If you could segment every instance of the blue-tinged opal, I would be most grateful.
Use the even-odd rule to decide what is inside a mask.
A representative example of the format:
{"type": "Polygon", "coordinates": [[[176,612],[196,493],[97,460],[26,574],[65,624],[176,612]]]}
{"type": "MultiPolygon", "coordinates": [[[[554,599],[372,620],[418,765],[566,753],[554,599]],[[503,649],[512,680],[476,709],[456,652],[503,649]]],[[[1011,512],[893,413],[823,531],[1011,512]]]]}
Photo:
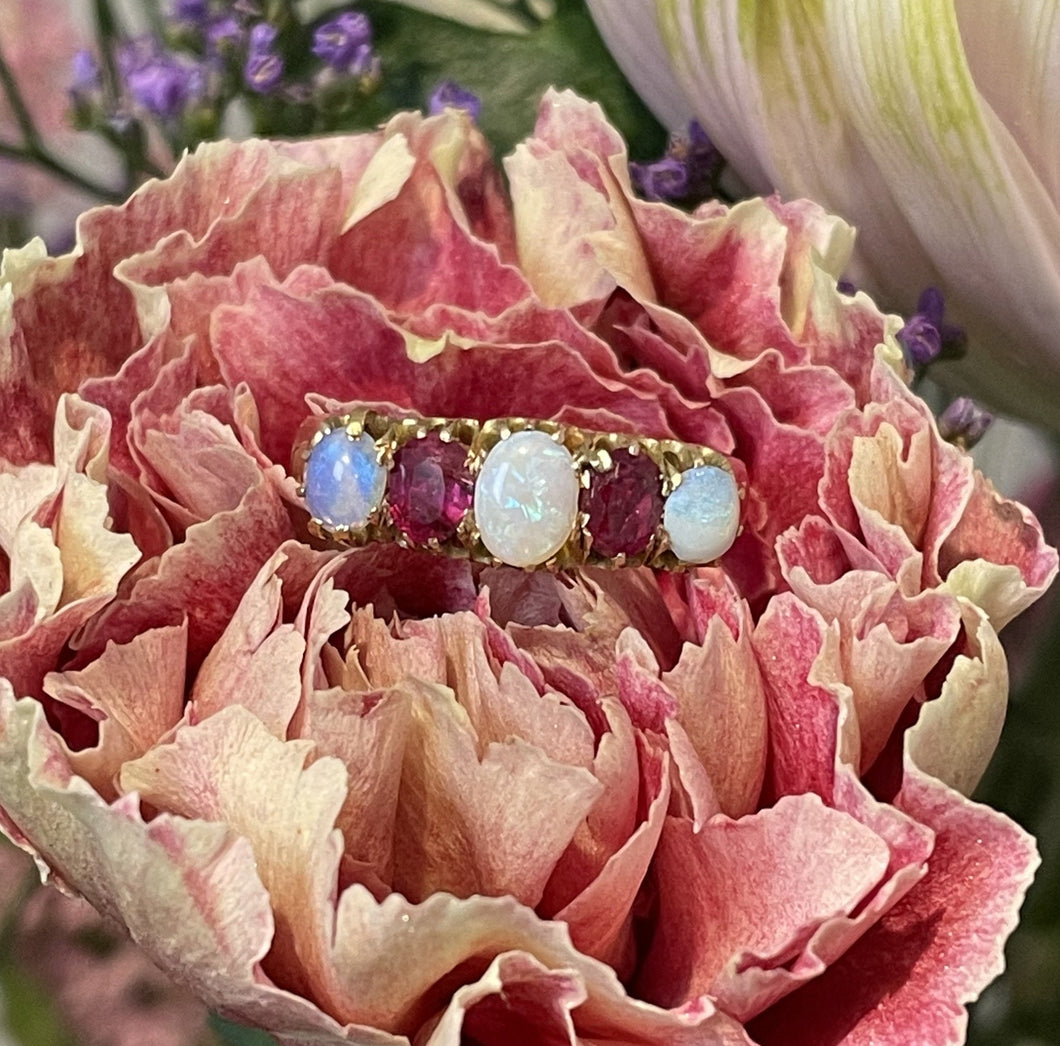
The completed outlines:
{"type": "Polygon", "coordinates": [[[375,443],[367,432],[354,439],[343,429],[336,429],[323,437],[311,450],[304,473],[305,501],[312,516],[333,528],[362,526],[381,502],[386,486],[386,471],[377,461],[375,443]]]}
{"type": "Polygon", "coordinates": [[[718,558],[733,544],[739,527],[740,507],[739,493],[734,476],[727,470],[714,466],[705,465],[686,470],[681,476],[681,482],[666,500],[663,515],[663,525],[669,537],[671,549],[683,562],[697,564],[708,563],[718,558]]]}

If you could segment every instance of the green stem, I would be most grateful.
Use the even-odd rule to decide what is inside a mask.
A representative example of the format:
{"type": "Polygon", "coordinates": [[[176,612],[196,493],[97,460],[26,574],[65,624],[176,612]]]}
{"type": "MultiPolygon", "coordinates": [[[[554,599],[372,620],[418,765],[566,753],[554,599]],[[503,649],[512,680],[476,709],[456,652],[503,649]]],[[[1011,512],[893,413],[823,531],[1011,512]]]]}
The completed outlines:
{"type": "Polygon", "coordinates": [[[0,47],[0,82],[16,119],[20,132],[27,146],[32,148],[40,145],[40,137],[35,125],[33,118],[26,105],[16,80],[0,47]]]}
{"type": "Polygon", "coordinates": [[[39,143],[20,146],[8,142],[0,141],[0,158],[35,164],[65,182],[109,202],[118,203],[123,202],[127,194],[106,185],[94,181],[67,167],[43,148],[39,143]]]}

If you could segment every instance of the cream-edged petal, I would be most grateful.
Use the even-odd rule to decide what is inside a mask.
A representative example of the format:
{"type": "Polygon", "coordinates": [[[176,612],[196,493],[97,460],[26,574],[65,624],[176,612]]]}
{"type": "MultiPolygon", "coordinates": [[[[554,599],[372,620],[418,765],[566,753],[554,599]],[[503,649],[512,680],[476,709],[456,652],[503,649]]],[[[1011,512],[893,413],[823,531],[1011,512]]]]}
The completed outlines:
{"type": "Polygon", "coordinates": [[[967,649],[955,658],[938,697],[923,704],[916,725],[905,735],[906,753],[919,769],[965,795],[970,795],[985,771],[999,740],[1007,709],[1009,680],[1005,653],[986,613],[972,602],[961,599],[961,606],[967,638],[967,649]]]}

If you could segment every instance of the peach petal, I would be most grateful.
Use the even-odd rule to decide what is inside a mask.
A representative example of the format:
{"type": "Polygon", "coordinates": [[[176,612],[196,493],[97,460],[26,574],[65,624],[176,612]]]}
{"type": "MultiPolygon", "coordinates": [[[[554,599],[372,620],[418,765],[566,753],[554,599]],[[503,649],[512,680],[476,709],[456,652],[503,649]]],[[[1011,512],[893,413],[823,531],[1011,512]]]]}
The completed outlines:
{"type": "Polygon", "coordinates": [[[238,704],[254,713],[270,732],[283,740],[302,695],[302,667],[306,644],[304,637],[295,625],[283,623],[282,581],[276,573],[288,557],[281,548],[263,566],[244,594],[229,623],[204,660],[197,674],[191,696],[191,722],[201,721],[230,705],[238,704]]]}
{"type": "Polygon", "coordinates": [[[408,631],[402,630],[396,637],[389,625],[375,616],[372,607],[362,607],[353,611],[348,632],[349,647],[355,652],[371,688],[382,689],[396,685],[408,679],[445,684],[448,678],[446,655],[440,630],[433,626],[408,631]]]}
{"type": "Polygon", "coordinates": [[[62,603],[68,604],[87,597],[112,594],[123,576],[141,557],[131,535],[115,533],[107,527],[109,511],[106,488],[83,474],[71,473],[63,486],[62,505],[56,530],[56,539],[63,565],[63,584],[62,603]]]}
{"type": "MultiPolygon", "coordinates": [[[[613,698],[602,698],[597,709],[606,729],[599,738],[592,766],[593,775],[602,786],[600,795],[576,830],[569,845],[557,863],[542,899],[541,908],[547,911],[556,911],[569,904],[601,875],[607,863],[630,839],[641,823],[639,808],[645,770],[637,734],[623,706],[613,698]]],[[[657,790],[654,785],[648,791],[653,801],[657,790]]]]}
{"type": "Polygon", "coordinates": [[[412,705],[406,693],[399,688],[381,693],[356,694],[337,688],[312,691],[306,698],[298,735],[313,742],[318,756],[335,756],[346,766],[349,777],[346,797],[336,818],[336,825],[343,833],[346,859],[355,867],[345,873],[370,886],[391,881],[393,874],[394,829],[405,749],[411,724],[412,705]]]}
{"type": "Polygon", "coordinates": [[[500,662],[487,648],[487,628],[475,614],[467,612],[441,616],[431,622],[407,622],[401,630],[404,635],[425,637],[436,631],[438,646],[445,652],[446,674],[443,681],[453,689],[460,704],[467,714],[480,746],[517,737],[542,750],[550,759],[572,766],[591,767],[594,756],[595,740],[583,713],[556,691],[540,692],[512,660],[500,662]]]}
{"type": "Polygon", "coordinates": [[[198,983],[208,1001],[231,1002],[215,979],[251,981],[251,970],[264,953],[273,927],[267,897],[255,873],[251,848],[222,825],[162,816],[148,825],[141,820],[136,805],[126,801],[108,807],[83,780],[71,773],[59,740],[46,725],[41,704],[31,699],[15,700],[10,687],[0,681],[1,743],[6,757],[0,761],[7,816],[62,879],[85,895],[98,910],[125,923],[134,937],[166,965],[198,983]]]}
{"type": "MultiPolygon", "coordinates": [[[[638,747],[641,781],[647,806],[646,814],[622,845],[613,852],[588,884],[553,916],[569,925],[573,945],[581,952],[606,962],[622,975],[629,977],[636,952],[631,929],[634,903],[657,848],[670,798],[669,778],[666,754],[642,742],[638,747]]],[[[576,834],[572,847],[579,842],[576,834]]]]}
{"type": "MultiPolygon", "coordinates": [[[[0,610],[3,614],[0,635],[13,639],[58,610],[63,590],[63,569],[61,553],[51,531],[28,518],[23,520],[11,534],[4,550],[8,558],[8,589],[0,599],[0,610]]],[[[0,486],[0,497],[5,492],[0,486]]]]}
{"type": "Polygon", "coordinates": [[[276,984],[319,1003],[331,1013],[347,1008],[334,978],[329,955],[338,864],[341,853],[341,836],[333,826],[346,795],[347,773],[339,760],[324,756],[305,766],[313,747],[311,741],[278,741],[251,711],[233,704],[198,724],[178,728],[171,743],[157,747],[121,770],[121,786],[127,791],[137,790],[144,800],[172,814],[223,823],[251,843],[260,880],[268,892],[276,919],[276,932],[263,966],[276,984]]]}
{"type": "Polygon", "coordinates": [[[575,971],[585,984],[586,1001],[576,1010],[579,1033],[591,1041],[683,1046],[707,1043],[711,1046],[749,1046],[745,1035],[707,1002],[688,1013],[670,1012],[628,997],[611,968],[574,950],[564,923],[543,921],[511,897],[473,897],[462,899],[440,892],[415,905],[396,892],[378,903],[365,888],[355,885],[346,890],[339,899],[335,952],[335,964],[344,983],[356,985],[359,1019],[365,1025],[411,1034],[448,1003],[451,992],[444,987],[443,978],[473,956],[495,956],[514,951],[524,952],[548,968],[575,971]],[[389,962],[380,965],[377,956],[386,953],[389,962]]]}
{"type": "Polygon", "coordinates": [[[747,1000],[741,984],[744,969],[760,964],[769,967],[786,963],[805,946],[818,924],[837,915],[850,915],[880,882],[889,865],[889,848],[877,834],[847,815],[824,806],[816,795],[784,796],[773,808],[733,821],[719,814],[695,835],[688,820],[667,819],[656,860],[660,890],[660,909],[652,942],[637,987],[645,997],[672,1006],[709,992],[727,1012],[744,1021],[757,1000],[747,1000]],[[804,856],[811,848],[818,858],[808,864],[804,856]]]}
{"type": "Polygon", "coordinates": [[[675,668],[661,677],[678,701],[678,721],[688,734],[708,774],[722,811],[734,818],[755,809],[765,773],[767,745],[766,699],[751,640],[752,624],[748,606],[740,600],[735,612],[741,617],[737,635],[719,614],[710,619],[701,645],[686,644],[675,668]]]}
{"type": "Polygon", "coordinates": [[[116,798],[116,779],[123,763],[142,755],[180,720],[184,707],[187,628],[184,624],[145,631],[123,645],[109,643],[98,659],[80,671],[50,672],[44,679],[44,691],[57,700],[80,709],[100,721],[98,746],[68,754],[72,771],[89,782],[103,797],[116,798]]]}
{"type": "Polygon", "coordinates": [[[414,900],[444,890],[458,894],[510,894],[524,903],[537,904],[555,864],[602,790],[589,771],[554,761],[518,737],[484,745],[480,757],[478,740],[450,690],[409,681],[404,685],[413,700],[413,725],[407,744],[396,826],[394,888],[414,900]]]}
{"type": "Polygon", "coordinates": [[[40,703],[27,698],[16,702],[9,686],[0,679],[0,783],[5,797],[4,832],[36,856],[43,873],[78,890],[98,911],[126,926],[132,937],[154,961],[211,1007],[233,1018],[272,1029],[282,1036],[291,1031],[304,1042],[334,1044],[363,1041],[371,1046],[407,1046],[407,1042],[371,1029],[346,1030],[309,1002],[273,987],[261,973],[260,962],[269,950],[275,921],[251,845],[224,824],[160,814],[148,824],[142,820],[133,796],[108,807],[82,779],[71,774],[60,740],[46,724],[40,703]]]}

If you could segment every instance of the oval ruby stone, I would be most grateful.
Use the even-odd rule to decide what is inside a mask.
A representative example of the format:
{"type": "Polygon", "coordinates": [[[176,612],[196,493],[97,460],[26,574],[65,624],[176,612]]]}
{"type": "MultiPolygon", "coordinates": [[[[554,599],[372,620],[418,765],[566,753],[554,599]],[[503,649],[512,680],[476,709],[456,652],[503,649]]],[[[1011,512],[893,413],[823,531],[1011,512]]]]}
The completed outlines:
{"type": "Polygon", "coordinates": [[[411,440],[396,452],[389,478],[388,497],[391,517],[403,535],[415,544],[425,544],[433,538],[441,542],[452,537],[471,504],[473,480],[467,465],[467,448],[458,442],[444,442],[436,431],[421,438],[411,440]]]}
{"type": "Polygon", "coordinates": [[[587,529],[592,537],[592,551],[607,557],[621,555],[634,556],[644,551],[660,523],[663,507],[660,472],[655,463],[645,454],[634,454],[624,447],[612,453],[613,467],[604,473],[591,471],[589,487],[583,490],[580,497],[580,509],[588,515],[587,529]]]}

